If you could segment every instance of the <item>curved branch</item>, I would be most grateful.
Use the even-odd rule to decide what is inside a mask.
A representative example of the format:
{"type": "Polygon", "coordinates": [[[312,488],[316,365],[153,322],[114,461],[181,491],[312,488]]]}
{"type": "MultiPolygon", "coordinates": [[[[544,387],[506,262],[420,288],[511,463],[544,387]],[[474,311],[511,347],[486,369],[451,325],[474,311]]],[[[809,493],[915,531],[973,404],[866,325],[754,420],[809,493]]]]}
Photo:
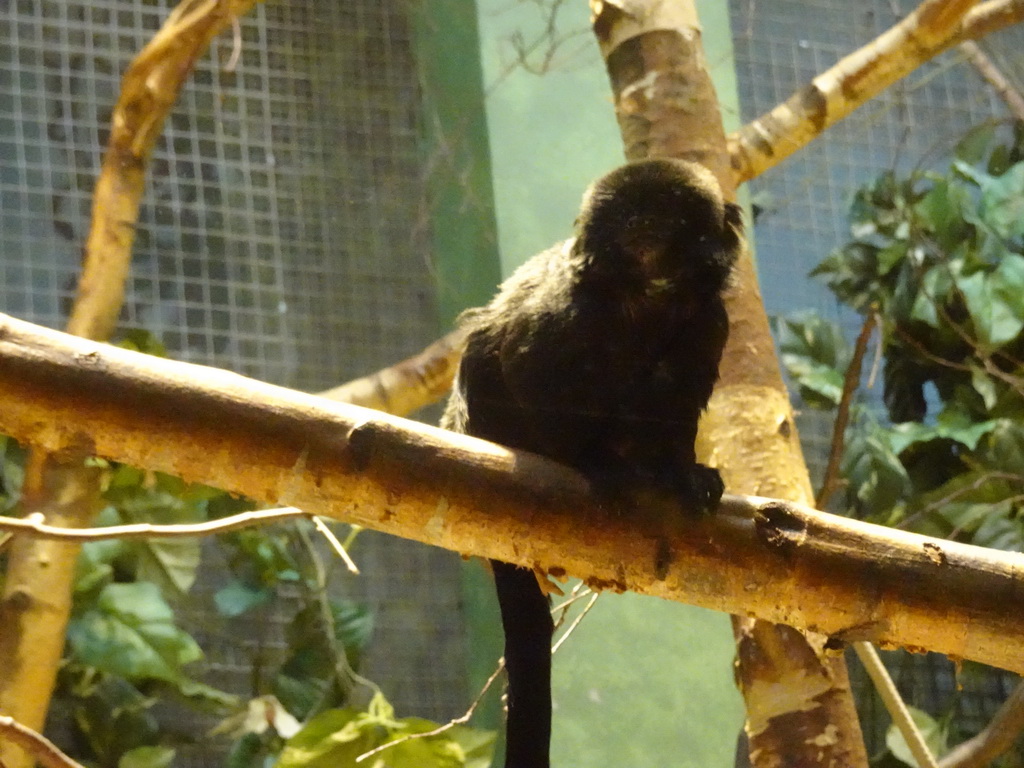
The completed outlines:
{"type": "Polygon", "coordinates": [[[280,508],[249,511],[202,523],[162,525],[143,523],[86,528],[56,526],[45,523],[42,514],[33,514],[23,518],[0,517],[0,530],[41,538],[80,542],[116,539],[160,538],[189,538],[223,533],[242,528],[300,518],[310,519],[314,517],[295,507],[280,508]]]}
{"type": "Polygon", "coordinates": [[[1024,683],[1018,683],[986,728],[977,735],[953,748],[939,763],[940,768],[983,768],[1012,748],[1024,728],[1024,683]]]}
{"type": "Polygon", "coordinates": [[[599,504],[578,474],[539,457],[354,406],[338,404],[215,369],[156,358],[73,337],[0,315],[0,432],[70,458],[97,455],[207,483],[272,504],[293,504],[307,511],[457,551],[579,576],[595,587],[634,591],[815,630],[831,636],[835,644],[852,639],[923,648],[1024,672],[1020,638],[1024,636],[1024,555],[936,540],[765,499],[728,497],[719,514],[701,520],[666,499],[644,499],[629,510],[599,504]]]}
{"type": "Polygon", "coordinates": [[[760,175],[809,143],[820,134],[925,62],[964,40],[975,39],[1024,19],[1024,0],[992,0],[976,5],[975,0],[925,0],[915,11],[871,42],[845,57],[770,111],[743,127],[728,139],[729,153],[738,184],[760,175]]]}
{"type": "Polygon", "coordinates": [[[120,96],[112,114],[110,138],[93,196],[92,223],[84,251],[83,267],[74,304],[67,328],[70,333],[93,339],[108,339],[115,327],[123,299],[124,285],[130,264],[139,206],[144,191],[146,167],[167,116],[176,102],[180,89],[214,37],[251,9],[257,0],[183,0],[173,10],[158,32],[130,64],[122,79],[120,96]]]}

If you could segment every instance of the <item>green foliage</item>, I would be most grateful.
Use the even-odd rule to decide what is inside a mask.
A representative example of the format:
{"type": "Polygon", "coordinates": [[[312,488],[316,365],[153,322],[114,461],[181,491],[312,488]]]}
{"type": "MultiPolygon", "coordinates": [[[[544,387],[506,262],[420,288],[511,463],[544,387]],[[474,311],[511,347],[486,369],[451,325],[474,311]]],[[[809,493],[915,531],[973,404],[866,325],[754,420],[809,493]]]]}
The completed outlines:
{"type": "Polygon", "coordinates": [[[365,712],[350,708],[328,710],[311,719],[303,729],[287,741],[274,768],[332,768],[343,765],[355,765],[358,756],[386,744],[394,744],[366,764],[380,768],[418,768],[429,766],[440,768],[488,768],[495,738],[495,733],[458,726],[447,729],[440,734],[415,738],[406,737],[432,732],[438,728],[438,724],[419,718],[396,719],[392,707],[378,691],[365,712]]]}
{"type": "Polygon", "coordinates": [[[328,601],[308,603],[299,611],[288,629],[289,655],[281,666],[273,684],[273,692],[288,711],[297,717],[306,718],[325,707],[334,706],[344,702],[346,689],[351,682],[345,678],[345,671],[338,669],[338,653],[344,653],[351,667],[358,668],[361,655],[369,641],[373,626],[373,615],[363,606],[350,601],[328,601]]]}
{"type": "Polygon", "coordinates": [[[126,584],[112,583],[102,588],[94,600],[76,606],[77,610],[68,627],[68,638],[74,660],[85,666],[133,680],[156,679],[174,683],[183,678],[183,666],[202,657],[202,652],[193,639],[175,625],[173,612],[155,585],[146,581],[126,584]]]}
{"type": "MultiPolygon", "coordinates": [[[[99,765],[123,768],[169,765],[174,753],[150,710],[160,697],[170,695],[189,706],[223,713],[240,710],[239,700],[190,677],[187,666],[203,657],[200,647],[176,622],[172,604],[185,599],[195,580],[201,560],[197,539],[115,539],[86,543],[80,555],[62,690],[72,703],[76,721],[99,765]]],[[[326,597],[325,570],[306,532],[307,521],[265,529],[245,529],[217,537],[233,577],[214,596],[215,605],[227,621],[275,599],[282,583],[299,587],[299,606],[287,632],[288,651],[267,680],[273,695],[252,700],[226,760],[226,766],[273,766],[285,744],[284,737],[299,727],[295,717],[322,725],[328,713],[349,712],[367,732],[373,724],[372,746],[404,734],[431,731],[437,724],[413,718],[393,722],[390,706],[378,695],[371,713],[345,708],[356,679],[355,672],[372,635],[373,617],[364,605],[326,597]],[[274,727],[267,727],[270,710],[274,727]]],[[[160,524],[201,522],[245,509],[248,503],[204,486],[188,485],[173,477],[100,463],[106,468],[103,508],[96,525],[107,526],[143,522],[160,524]]],[[[495,735],[460,727],[433,738],[414,740],[392,749],[382,766],[487,766],[495,735]]],[[[301,755],[292,756],[293,765],[301,764],[301,755]]]]}
{"type": "Polygon", "coordinates": [[[133,749],[123,754],[118,762],[118,768],[169,768],[172,764],[175,754],[173,749],[157,746],[146,746],[133,749]]]}
{"type": "MultiPolygon", "coordinates": [[[[234,736],[225,766],[270,767],[301,720],[340,710],[347,704],[358,678],[355,672],[372,635],[373,617],[366,607],[350,601],[332,600],[326,595],[326,570],[308,534],[309,522],[299,522],[232,532],[216,538],[232,574],[228,583],[213,598],[228,627],[236,616],[277,599],[278,587],[287,583],[298,607],[286,635],[288,646],[280,663],[260,677],[273,695],[258,696],[247,703],[195,679],[190,669],[204,655],[195,640],[177,624],[174,606],[187,599],[199,572],[201,554],[199,538],[113,539],[84,543],[79,556],[67,648],[56,695],[73,714],[82,748],[102,768],[161,768],[173,762],[175,736],[153,714],[154,705],[169,698],[188,707],[227,716],[225,724],[237,720],[242,724],[217,730],[234,736]]],[[[94,524],[101,527],[138,523],[183,524],[202,522],[252,508],[249,502],[205,486],[188,484],[166,475],[90,460],[103,470],[102,495],[105,503],[94,524]]],[[[459,727],[439,737],[393,750],[401,766],[487,765],[494,736],[459,727]]],[[[0,436],[0,512],[18,504],[23,473],[24,451],[12,440],[0,436]]],[[[404,733],[432,730],[435,724],[408,718],[395,726],[404,733]]],[[[388,708],[382,698],[374,714],[379,722],[388,708]]],[[[151,350],[154,346],[139,335],[135,345],[151,350]]]]}
{"type": "Polygon", "coordinates": [[[837,407],[840,401],[843,387],[844,371],[848,364],[850,354],[840,329],[811,312],[801,312],[782,318],[773,319],[773,326],[779,345],[783,363],[797,385],[801,396],[805,402],[819,408],[837,407]]]}
{"type": "MultiPolygon", "coordinates": [[[[881,351],[884,358],[883,396],[889,420],[880,420],[862,392],[854,404],[842,465],[848,509],[861,517],[936,535],[1007,549],[1024,550],[1024,517],[1020,500],[1024,491],[1024,356],[1024,130],[1018,125],[1009,140],[998,144],[995,126],[983,126],[962,140],[946,174],[918,172],[901,179],[889,171],[854,194],[850,213],[851,240],[830,254],[811,274],[822,277],[840,302],[860,312],[877,312],[881,318],[881,351]]],[[[836,327],[805,313],[776,322],[783,362],[807,406],[834,409],[849,356],[836,327]]]]}

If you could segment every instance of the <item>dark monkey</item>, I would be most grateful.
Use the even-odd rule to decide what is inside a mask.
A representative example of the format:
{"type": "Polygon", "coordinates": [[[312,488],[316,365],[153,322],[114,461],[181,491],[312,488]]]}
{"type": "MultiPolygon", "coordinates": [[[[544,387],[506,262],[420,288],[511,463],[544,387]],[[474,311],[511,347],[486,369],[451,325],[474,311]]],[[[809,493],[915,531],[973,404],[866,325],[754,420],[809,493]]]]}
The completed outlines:
{"type": "MultiPolygon", "coordinates": [[[[618,491],[652,484],[680,495],[690,504],[706,510],[716,506],[724,488],[717,471],[696,463],[694,444],[698,420],[711,395],[729,326],[722,296],[741,245],[741,215],[738,206],[724,202],[716,179],[703,167],[683,161],[660,159],[629,163],[600,178],[585,194],[573,239],[537,255],[515,272],[488,306],[466,312],[461,320],[469,335],[453,392],[442,422],[444,427],[543,455],[587,474],[598,493],[614,497],[618,491]]],[[[508,701],[506,768],[547,768],[550,733],[550,647],[552,627],[548,603],[532,571],[501,562],[493,563],[505,634],[508,701]]]]}

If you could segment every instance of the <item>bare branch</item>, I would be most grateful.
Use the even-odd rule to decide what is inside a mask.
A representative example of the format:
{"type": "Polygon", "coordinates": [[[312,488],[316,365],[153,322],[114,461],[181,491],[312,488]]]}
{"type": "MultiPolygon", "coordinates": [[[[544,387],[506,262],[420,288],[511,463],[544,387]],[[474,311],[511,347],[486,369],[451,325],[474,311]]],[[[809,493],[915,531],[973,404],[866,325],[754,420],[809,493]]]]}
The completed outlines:
{"type": "Polygon", "coordinates": [[[939,763],[940,768],[982,768],[1012,748],[1017,738],[1024,729],[1024,682],[1021,682],[1012,692],[986,728],[979,734],[951,750],[939,763]]]}
{"type": "Polygon", "coordinates": [[[313,516],[293,507],[250,511],[203,523],[160,525],[144,523],[93,528],[73,528],[47,525],[41,515],[31,515],[25,518],[0,517],[0,530],[43,538],[82,542],[115,539],[160,538],[189,538],[217,534],[242,528],[300,518],[309,518],[313,516]]]}
{"type": "Polygon", "coordinates": [[[839,482],[839,468],[842,457],[846,431],[852,400],[860,381],[863,361],[867,347],[875,326],[877,315],[872,308],[865,318],[845,375],[842,393],[834,422],[828,461],[821,488],[817,496],[815,503],[818,508],[824,509],[838,486],[839,482]]]}
{"type": "Polygon", "coordinates": [[[369,375],[320,393],[324,397],[341,402],[345,402],[400,416],[405,416],[440,399],[449,389],[461,356],[464,341],[462,331],[456,330],[429,345],[423,351],[400,362],[369,375]]]}
{"type": "Polygon", "coordinates": [[[598,504],[583,477],[542,458],[390,416],[259,382],[224,371],[157,358],[84,340],[0,315],[0,432],[42,447],[69,461],[97,455],[242,493],[261,502],[294,504],[303,510],[461,552],[581,577],[593,588],[634,591],[816,630],[838,641],[863,640],[928,649],[1024,672],[1024,614],[1016,609],[1024,597],[1024,555],[927,538],[766,499],[728,496],[717,515],[701,519],[667,499],[650,499],[630,510],[598,504]]]}
{"type": "Polygon", "coordinates": [[[841,120],[885,89],[936,55],[965,40],[973,39],[1024,19],[1024,0],[994,0],[975,6],[975,0],[925,0],[916,10],[870,43],[845,57],[830,69],[820,74],[785,101],[729,137],[729,151],[737,184],[757,176],[806,145],[832,125],[841,120]]]}
{"type": "Polygon", "coordinates": [[[959,47],[980,75],[993,89],[1006,105],[1010,112],[1017,120],[1024,121],[1024,96],[1011,84],[1003,73],[977,43],[969,40],[960,43],[959,47]]]}

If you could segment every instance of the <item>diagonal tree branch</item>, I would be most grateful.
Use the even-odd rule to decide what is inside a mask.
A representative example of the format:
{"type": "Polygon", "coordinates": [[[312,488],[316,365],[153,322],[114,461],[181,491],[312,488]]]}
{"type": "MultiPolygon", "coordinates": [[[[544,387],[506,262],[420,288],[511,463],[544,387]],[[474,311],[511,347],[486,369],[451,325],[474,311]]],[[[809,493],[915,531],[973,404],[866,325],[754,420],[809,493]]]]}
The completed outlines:
{"type": "Polygon", "coordinates": [[[67,456],[97,455],[215,485],[269,503],[293,504],[305,510],[460,552],[536,566],[555,574],[575,574],[597,588],[628,589],[732,613],[746,614],[830,634],[834,645],[850,639],[927,649],[1023,672],[1024,556],[936,540],[765,499],[729,497],[717,516],[693,519],[667,499],[645,499],[629,511],[599,506],[580,475],[542,458],[354,406],[340,404],[214,369],[156,358],[76,338],[0,315],[0,432],[67,456]]]}
{"type": "Polygon", "coordinates": [[[727,139],[737,185],[759,175],[809,143],[820,134],[925,62],[964,40],[977,39],[998,29],[1024,20],[1024,0],[992,0],[978,4],[973,0],[926,0],[917,9],[873,41],[845,57],[770,111],[748,124],[727,139]]]}

